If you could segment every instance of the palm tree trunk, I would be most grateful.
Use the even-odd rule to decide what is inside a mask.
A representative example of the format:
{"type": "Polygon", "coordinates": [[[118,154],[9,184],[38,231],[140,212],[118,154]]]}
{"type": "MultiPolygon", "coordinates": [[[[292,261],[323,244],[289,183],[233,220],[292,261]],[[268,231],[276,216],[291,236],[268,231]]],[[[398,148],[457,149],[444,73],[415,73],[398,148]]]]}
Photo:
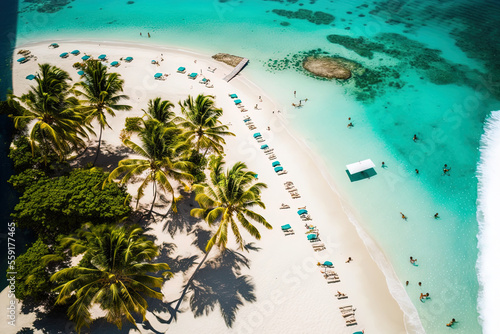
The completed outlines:
{"type": "Polygon", "coordinates": [[[207,147],[207,148],[204,153],[203,156],[204,159],[210,147],[207,147]]]}
{"type": "Polygon", "coordinates": [[[100,126],[100,132],[98,144],[96,155],[94,160],[93,164],[94,166],[98,158],[100,152],[101,142],[103,126],[100,126]]]}
{"type": "Polygon", "coordinates": [[[154,195],[153,200],[151,204],[150,211],[149,209],[148,217],[152,214],[157,194],[157,191],[156,182],[154,179],[153,184],[153,193],[154,195]]]}
{"type": "Polygon", "coordinates": [[[205,255],[202,260],[196,268],[194,272],[188,281],[184,289],[183,290],[181,295],[172,313],[172,310],[170,319],[167,320],[167,324],[171,323],[172,320],[176,319],[176,316],[181,303],[182,303],[183,299],[189,288],[196,274],[203,264],[207,258],[211,250],[211,248],[205,255]]]}

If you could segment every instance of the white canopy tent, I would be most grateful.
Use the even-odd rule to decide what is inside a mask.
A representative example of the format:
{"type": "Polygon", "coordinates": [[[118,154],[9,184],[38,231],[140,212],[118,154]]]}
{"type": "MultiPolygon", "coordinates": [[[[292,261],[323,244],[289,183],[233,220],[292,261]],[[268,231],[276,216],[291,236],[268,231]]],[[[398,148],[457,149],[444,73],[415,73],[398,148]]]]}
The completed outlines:
{"type": "Polygon", "coordinates": [[[354,163],[346,165],[346,167],[351,175],[370,169],[375,167],[374,163],[373,163],[370,158],[365,160],[354,163]]]}

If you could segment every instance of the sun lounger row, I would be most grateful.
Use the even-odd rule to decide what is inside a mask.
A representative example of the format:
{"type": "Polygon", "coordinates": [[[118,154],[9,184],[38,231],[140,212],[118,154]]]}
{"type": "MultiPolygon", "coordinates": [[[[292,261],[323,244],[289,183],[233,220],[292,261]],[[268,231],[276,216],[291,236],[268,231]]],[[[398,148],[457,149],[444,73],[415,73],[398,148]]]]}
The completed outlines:
{"type": "Polygon", "coordinates": [[[298,192],[298,190],[294,187],[293,183],[294,182],[288,181],[284,183],[285,187],[285,188],[290,194],[293,199],[296,199],[301,197],[298,192]]]}
{"type": "Polygon", "coordinates": [[[355,318],[355,313],[356,309],[353,308],[352,305],[348,305],[350,306],[339,307],[341,314],[344,318],[346,322],[346,326],[352,326],[357,324],[357,322],[355,318]]]}

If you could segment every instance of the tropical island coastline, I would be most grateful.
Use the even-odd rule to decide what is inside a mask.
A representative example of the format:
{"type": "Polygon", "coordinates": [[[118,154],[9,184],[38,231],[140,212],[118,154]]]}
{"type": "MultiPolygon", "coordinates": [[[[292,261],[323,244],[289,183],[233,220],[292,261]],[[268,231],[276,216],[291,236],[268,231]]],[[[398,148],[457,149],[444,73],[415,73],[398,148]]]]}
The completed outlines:
{"type": "MultiPolygon", "coordinates": [[[[101,155],[95,165],[109,172],[117,167],[116,154],[122,146],[123,132],[127,118],[142,117],[148,101],[160,97],[173,103],[177,116],[181,115],[178,103],[189,96],[212,95],[217,107],[224,111],[219,120],[237,136],[225,137],[224,158],[228,167],[239,161],[245,162],[250,170],[258,174],[258,181],[268,185],[261,195],[267,209],[259,211],[273,227],[271,231],[258,226],[263,239],[256,241],[243,233],[245,241],[251,242],[261,250],[244,254],[251,262],[250,269],[242,272],[253,277],[256,301],[246,303],[237,311],[234,329],[251,328],[263,332],[276,328],[287,328],[287,332],[302,331],[293,320],[301,317],[301,326],[344,333],[365,329],[371,332],[406,333],[402,312],[387,287],[386,279],[370,255],[354,227],[343,211],[340,198],[326,186],[320,173],[311,173],[318,168],[308,154],[298,155],[296,142],[288,133],[282,116],[277,111],[281,109],[264,93],[240,76],[229,84],[222,80],[223,74],[230,72],[230,67],[216,63],[209,57],[178,50],[152,47],[139,49],[117,44],[80,42],[59,42],[59,49],[48,49],[49,42],[21,46],[37,57],[36,63],[49,63],[69,72],[74,83],[81,79],[73,65],[86,53],[95,57],[106,53],[108,71],[119,73],[124,81],[124,93],[131,98],[126,103],[132,107],[129,111],[116,112],[116,116],[107,119],[111,129],[103,129],[101,155]],[[305,223],[317,225],[326,249],[315,253],[305,235],[304,223],[296,214],[297,209],[306,206],[313,220],[305,223]],[[327,284],[316,262],[332,261],[341,283],[327,284]],[[267,155],[260,148],[263,144],[269,146],[288,173],[283,175],[277,175],[267,155]],[[338,308],[347,305],[355,305],[357,325],[348,328],[338,308]],[[300,194],[300,198],[292,198],[283,184],[291,180],[300,194]],[[289,223],[295,231],[295,235],[284,235],[279,226],[289,223]],[[77,49],[83,51],[80,55],[61,58],[60,54],[77,49]],[[261,322],[257,316],[270,303],[274,305],[261,322]],[[335,298],[337,288],[348,295],[347,301],[335,298]],[[244,113],[230,96],[235,93],[242,102],[244,113]],[[257,142],[253,135],[259,131],[265,142],[257,142]],[[249,116],[254,130],[243,120],[249,116]],[[303,309],[315,315],[304,318],[303,309]],[[289,205],[291,209],[279,209],[282,203],[289,205]],[[195,80],[188,78],[189,73],[197,73],[195,80]],[[110,67],[113,61],[118,61],[119,67],[110,67]],[[352,263],[344,263],[350,256],[354,259],[352,263]],[[185,73],[178,73],[180,67],[185,67],[185,73]],[[130,62],[125,61],[126,57],[134,57],[130,62]],[[161,78],[155,79],[157,73],[161,73],[161,78]]],[[[185,300],[177,321],[167,326],[157,321],[150,313],[147,317],[154,329],[185,332],[201,326],[212,331],[227,329],[227,321],[204,317],[194,318],[185,300]]],[[[202,257],[203,253],[191,245],[193,236],[174,230],[173,237],[164,231],[164,221],[149,225],[159,244],[165,242],[177,244],[177,255],[202,257]]],[[[21,95],[27,91],[31,82],[24,78],[39,71],[32,59],[22,64],[14,64],[14,94],[21,95]]],[[[178,299],[182,285],[193,271],[191,266],[186,274],[178,273],[163,285],[164,302],[178,299]]],[[[151,187],[147,187],[140,202],[144,211],[148,209],[154,197],[151,187]]],[[[165,215],[171,208],[168,201],[153,208],[156,214],[165,215]]],[[[141,182],[129,184],[127,190],[134,197],[141,182]]],[[[75,166],[83,167],[95,157],[91,156],[87,161],[75,159],[75,166]]],[[[25,317],[26,325],[33,321],[33,314],[26,316],[18,314],[19,322],[25,317]]],[[[236,249],[237,245],[234,240],[229,242],[229,247],[236,249]]],[[[92,137],[91,148],[96,146],[96,137],[92,137]]],[[[123,157],[137,157],[125,151],[123,157]]],[[[175,190],[176,196],[180,195],[180,190],[175,190]]],[[[6,298],[4,289],[1,300],[6,298]]],[[[100,128],[94,123],[94,129],[100,128]]]]}

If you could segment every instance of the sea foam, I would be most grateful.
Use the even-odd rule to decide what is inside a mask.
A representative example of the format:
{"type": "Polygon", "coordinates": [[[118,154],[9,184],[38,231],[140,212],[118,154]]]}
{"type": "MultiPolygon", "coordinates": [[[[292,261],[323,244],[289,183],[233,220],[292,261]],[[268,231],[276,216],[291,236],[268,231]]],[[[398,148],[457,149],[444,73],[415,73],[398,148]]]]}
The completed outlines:
{"type": "Polygon", "coordinates": [[[478,203],[477,215],[479,227],[478,240],[478,247],[479,251],[477,263],[478,280],[480,285],[478,297],[478,307],[479,317],[485,334],[498,332],[497,318],[500,307],[500,286],[498,282],[500,275],[500,270],[498,258],[500,251],[500,170],[500,111],[493,111],[485,124],[484,132],[481,138],[480,153],[480,159],[477,170],[478,184],[478,203]]]}

